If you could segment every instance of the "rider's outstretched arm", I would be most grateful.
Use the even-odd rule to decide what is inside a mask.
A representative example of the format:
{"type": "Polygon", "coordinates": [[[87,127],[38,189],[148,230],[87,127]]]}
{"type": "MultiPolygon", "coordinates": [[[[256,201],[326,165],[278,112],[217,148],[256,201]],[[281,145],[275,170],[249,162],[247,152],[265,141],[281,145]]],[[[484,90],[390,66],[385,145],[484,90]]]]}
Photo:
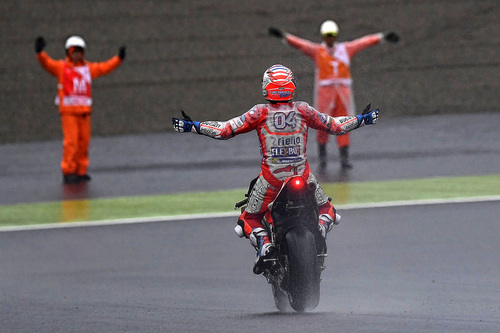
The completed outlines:
{"type": "Polygon", "coordinates": [[[238,129],[242,129],[243,122],[240,117],[236,117],[227,121],[194,121],[182,110],[183,119],[177,118],[172,118],[172,123],[175,130],[182,133],[186,133],[191,132],[217,139],[223,140],[231,138],[240,133],[247,132],[242,130],[237,132],[238,129]]]}
{"type": "Polygon", "coordinates": [[[376,124],[378,117],[379,110],[378,109],[370,111],[371,103],[365,107],[365,108],[362,114],[359,114],[355,116],[335,117],[334,116],[333,121],[337,124],[341,131],[334,134],[341,135],[363,126],[368,125],[376,124]]]}

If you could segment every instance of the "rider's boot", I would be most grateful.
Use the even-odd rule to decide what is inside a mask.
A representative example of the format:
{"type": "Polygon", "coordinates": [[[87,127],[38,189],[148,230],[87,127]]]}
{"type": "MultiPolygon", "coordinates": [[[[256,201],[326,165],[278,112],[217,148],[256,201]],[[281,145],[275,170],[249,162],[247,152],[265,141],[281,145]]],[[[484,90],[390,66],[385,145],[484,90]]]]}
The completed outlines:
{"type": "Polygon", "coordinates": [[[334,223],[333,224],[333,220],[330,215],[326,214],[323,214],[319,216],[318,227],[321,234],[325,239],[326,241],[327,237],[327,233],[331,230],[334,223]]]}
{"type": "Polygon", "coordinates": [[[335,212],[337,211],[333,211],[329,214],[322,214],[319,216],[318,227],[321,234],[325,239],[326,241],[327,237],[327,233],[331,231],[333,225],[338,225],[340,221],[341,217],[340,215],[335,212]],[[334,218],[331,217],[334,216],[334,218]]]}
{"type": "Polygon", "coordinates": [[[252,230],[249,236],[251,243],[257,250],[257,254],[253,270],[254,274],[261,274],[265,268],[269,267],[272,263],[270,261],[266,261],[267,259],[271,259],[274,253],[274,246],[271,242],[265,229],[259,227],[252,230]]]}

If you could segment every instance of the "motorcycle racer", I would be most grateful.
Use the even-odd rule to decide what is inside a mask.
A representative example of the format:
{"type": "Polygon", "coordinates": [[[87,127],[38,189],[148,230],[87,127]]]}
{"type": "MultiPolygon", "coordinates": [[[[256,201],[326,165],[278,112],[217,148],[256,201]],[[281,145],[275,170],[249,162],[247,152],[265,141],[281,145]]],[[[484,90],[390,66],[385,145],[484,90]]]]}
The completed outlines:
{"type": "Polygon", "coordinates": [[[190,132],[207,136],[216,139],[228,139],[240,134],[256,130],[259,138],[262,158],[260,174],[250,193],[247,206],[240,216],[236,230],[239,236],[248,238],[258,252],[253,272],[259,274],[263,272],[262,264],[266,258],[272,255],[274,248],[261,222],[269,204],[275,199],[284,181],[294,175],[301,175],[307,182],[315,185],[315,197],[319,210],[318,227],[325,239],[333,224],[338,224],[340,218],[320,185],[310,170],[306,152],[308,129],[311,128],[335,135],[341,135],[363,126],[376,123],[378,119],[378,110],[370,111],[356,116],[332,117],[318,111],[305,102],[300,101],[294,102],[293,97],[296,87],[294,75],[290,69],[280,64],[276,64],[267,69],[263,75],[262,86],[263,96],[269,103],[256,105],[242,115],[226,121],[194,121],[182,111],[184,119],[172,118],[173,128],[182,133],[190,132]]]}

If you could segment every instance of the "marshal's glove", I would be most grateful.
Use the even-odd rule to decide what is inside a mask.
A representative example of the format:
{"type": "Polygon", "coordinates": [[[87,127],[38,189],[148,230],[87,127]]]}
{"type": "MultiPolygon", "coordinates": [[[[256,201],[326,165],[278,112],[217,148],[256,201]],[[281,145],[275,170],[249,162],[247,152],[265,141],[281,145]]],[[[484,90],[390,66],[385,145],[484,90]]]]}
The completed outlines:
{"type": "Polygon", "coordinates": [[[379,110],[378,109],[370,111],[371,104],[368,104],[365,108],[362,114],[358,115],[355,116],[358,120],[359,126],[376,124],[378,117],[379,110]]]}
{"type": "Polygon", "coordinates": [[[172,122],[174,129],[178,132],[184,133],[189,132],[199,133],[200,127],[200,122],[198,121],[193,121],[182,109],[181,111],[183,118],[183,119],[176,118],[172,118],[172,122]]]}
{"type": "Polygon", "coordinates": [[[41,52],[45,48],[46,44],[45,39],[43,37],[39,36],[35,39],[35,51],[37,54],[41,52]]]}
{"type": "Polygon", "coordinates": [[[119,48],[119,50],[118,55],[121,60],[124,60],[126,55],[126,46],[124,45],[119,48]]]}
{"type": "Polygon", "coordinates": [[[280,29],[273,27],[269,27],[268,30],[269,35],[273,36],[274,37],[280,38],[280,39],[284,38],[284,34],[280,29]]]}
{"type": "Polygon", "coordinates": [[[395,43],[399,42],[400,38],[398,34],[394,32],[389,32],[384,34],[384,39],[388,41],[388,42],[395,43]]]}

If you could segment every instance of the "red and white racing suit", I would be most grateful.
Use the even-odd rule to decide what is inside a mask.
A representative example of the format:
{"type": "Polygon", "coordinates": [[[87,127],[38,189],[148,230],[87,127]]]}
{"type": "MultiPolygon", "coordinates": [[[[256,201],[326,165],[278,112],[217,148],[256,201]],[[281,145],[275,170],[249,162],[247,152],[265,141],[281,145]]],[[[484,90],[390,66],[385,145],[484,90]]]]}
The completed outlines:
{"type": "Polygon", "coordinates": [[[294,175],[300,175],[309,183],[313,183],[317,186],[315,195],[319,208],[319,215],[328,214],[335,222],[335,213],[326,195],[314,176],[310,171],[306,153],[308,129],[312,128],[328,134],[341,135],[359,127],[359,122],[355,116],[339,117],[334,118],[318,111],[305,102],[292,102],[288,103],[266,104],[258,104],[242,115],[224,122],[214,121],[208,121],[200,122],[199,133],[217,139],[228,139],[240,134],[256,130],[260,142],[262,159],[261,164],[261,173],[250,194],[248,205],[240,217],[245,223],[244,233],[247,238],[254,228],[261,227],[261,220],[268,208],[269,203],[273,201],[285,180],[294,175]]]}
{"type": "MultiPolygon", "coordinates": [[[[368,47],[378,44],[384,38],[382,33],[368,35],[358,39],[348,42],[335,43],[333,47],[328,47],[324,42],[320,44],[309,41],[287,33],[286,38],[287,43],[293,47],[299,50],[314,60],[315,68],[314,107],[322,112],[334,117],[354,115],[355,108],[352,90],[352,79],[350,71],[350,63],[353,56],[360,51],[368,47]]],[[[337,144],[339,148],[350,146],[349,135],[337,136],[337,144]]],[[[329,140],[328,134],[322,131],[317,131],[317,141],[321,145],[325,145],[329,140]]]]}

